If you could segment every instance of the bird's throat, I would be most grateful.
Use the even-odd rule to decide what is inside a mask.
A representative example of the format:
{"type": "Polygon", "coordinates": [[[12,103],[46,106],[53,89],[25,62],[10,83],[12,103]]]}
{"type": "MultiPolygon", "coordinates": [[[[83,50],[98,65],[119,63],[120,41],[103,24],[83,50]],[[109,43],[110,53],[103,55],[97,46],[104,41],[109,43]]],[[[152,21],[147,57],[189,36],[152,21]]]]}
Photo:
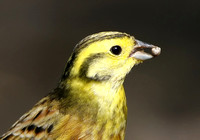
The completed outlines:
{"type": "MultiPolygon", "coordinates": [[[[112,82],[90,82],[76,78],[72,78],[74,79],[70,79],[70,82],[66,81],[65,84],[66,91],[69,91],[65,94],[67,94],[66,99],[68,105],[70,101],[67,100],[70,100],[74,102],[70,103],[73,106],[79,106],[79,112],[82,107],[84,112],[85,111],[92,113],[90,114],[95,114],[104,117],[112,118],[116,111],[122,111],[119,109],[122,109],[124,105],[125,107],[126,105],[126,99],[124,89],[122,83],[124,82],[122,81],[116,83],[112,82]]],[[[125,117],[126,115],[126,109],[124,110],[123,108],[125,117]]]]}

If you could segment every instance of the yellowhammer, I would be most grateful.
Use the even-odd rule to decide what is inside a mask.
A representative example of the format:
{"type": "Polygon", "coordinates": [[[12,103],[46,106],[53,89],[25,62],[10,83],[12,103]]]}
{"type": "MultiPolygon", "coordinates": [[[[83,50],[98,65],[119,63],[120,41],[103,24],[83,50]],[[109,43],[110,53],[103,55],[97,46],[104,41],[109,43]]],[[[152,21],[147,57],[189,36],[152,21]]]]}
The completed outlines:
{"type": "Polygon", "coordinates": [[[160,54],[161,49],[158,47],[144,43],[125,33],[117,32],[101,32],[89,36],[85,38],[77,44],[70,58],[67,63],[64,73],[59,83],[58,87],[37,103],[31,110],[26,113],[11,127],[9,131],[0,138],[2,140],[124,140],[127,115],[127,110],[126,99],[123,84],[125,77],[129,72],[133,66],[160,54]]]}

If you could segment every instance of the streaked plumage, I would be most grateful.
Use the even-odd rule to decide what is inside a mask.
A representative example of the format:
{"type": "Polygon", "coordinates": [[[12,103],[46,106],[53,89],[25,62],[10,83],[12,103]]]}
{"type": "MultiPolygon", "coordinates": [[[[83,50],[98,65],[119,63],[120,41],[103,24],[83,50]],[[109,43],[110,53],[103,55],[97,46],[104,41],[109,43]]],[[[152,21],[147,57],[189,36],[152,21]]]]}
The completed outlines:
{"type": "Polygon", "coordinates": [[[127,115],[126,99],[123,84],[125,76],[131,69],[135,65],[140,63],[144,60],[149,59],[160,54],[160,48],[140,42],[133,37],[125,33],[117,32],[101,32],[87,37],[77,44],[67,64],[63,75],[57,88],[37,103],[30,111],[25,114],[11,127],[9,131],[2,136],[0,140],[23,140],[27,139],[36,140],[46,140],[44,139],[53,140],[91,140],[124,140],[127,115]],[[145,53],[143,49],[150,49],[152,53],[145,53]]]}

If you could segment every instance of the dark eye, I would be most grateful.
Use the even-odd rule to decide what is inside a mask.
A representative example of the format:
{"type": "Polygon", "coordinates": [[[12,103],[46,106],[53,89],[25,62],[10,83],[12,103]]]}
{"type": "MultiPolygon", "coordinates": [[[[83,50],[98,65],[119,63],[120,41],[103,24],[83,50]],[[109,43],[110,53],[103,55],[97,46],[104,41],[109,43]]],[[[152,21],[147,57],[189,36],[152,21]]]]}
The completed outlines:
{"type": "Polygon", "coordinates": [[[116,46],[111,47],[110,52],[111,50],[111,54],[112,53],[115,55],[119,55],[121,53],[122,49],[120,46],[116,45],[116,46]]]}

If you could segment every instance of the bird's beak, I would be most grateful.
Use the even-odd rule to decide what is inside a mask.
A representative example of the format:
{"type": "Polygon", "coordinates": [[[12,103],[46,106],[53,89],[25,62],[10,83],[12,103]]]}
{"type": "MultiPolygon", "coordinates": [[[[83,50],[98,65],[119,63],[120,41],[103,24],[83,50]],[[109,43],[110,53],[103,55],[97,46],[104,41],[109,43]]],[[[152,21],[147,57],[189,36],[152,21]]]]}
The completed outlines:
{"type": "Polygon", "coordinates": [[[161,52],[161,48],[158,47],[153,45],[142,42],[143,41],[136,40],[136,43],[133,50],[130,55],[130,57],[132,57],[139,60],[145,60],[150,59],[154,57],[159,55],[161,52]]]}

